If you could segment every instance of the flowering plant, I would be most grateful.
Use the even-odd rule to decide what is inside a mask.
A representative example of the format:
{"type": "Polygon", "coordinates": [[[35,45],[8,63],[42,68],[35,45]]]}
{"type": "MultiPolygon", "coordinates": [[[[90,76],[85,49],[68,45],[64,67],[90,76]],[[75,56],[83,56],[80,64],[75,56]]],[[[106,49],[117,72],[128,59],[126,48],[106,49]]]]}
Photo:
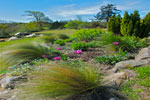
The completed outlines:
{"type": "Polygon", "coordinates": [[[112,44],[117,45],[119,44],[119,42],[115,42],[112,44]]]}
{"type": "Polygon", "coordinates": [[[77,54],[82,54],[82,50],[75,50],[74,53],[77,54]]]}
{"type": "Polygon", "coordinates": [[[61,47],[59,47],[55,49],[59,50],[63,50],[62,49],[61,47]]]}
{"type": "Polygon", "coordinates": [[[61,57],[55,57],[52,59],[57,60],[61,60],[61,57]]]}

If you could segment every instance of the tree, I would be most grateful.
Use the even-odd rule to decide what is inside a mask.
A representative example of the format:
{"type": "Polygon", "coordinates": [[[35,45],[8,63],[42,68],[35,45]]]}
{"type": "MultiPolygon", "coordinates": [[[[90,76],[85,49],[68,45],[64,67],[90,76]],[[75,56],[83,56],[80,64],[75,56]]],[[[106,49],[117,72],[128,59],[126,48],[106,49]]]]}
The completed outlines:
{"type": "Polygon", "coordinates": [[[150,11],[145,17],[143,20],[144,30],[144,37],[149,35],[150,31],[150,11]]]}
{"type": "Polygon", "coordinates": [[[100,21],[104,21],[108,22],[112,15],[117,14],[119,14],[121,11],[117,9],[116,5],[111,4],[107,4],[109,5],[103,6],[100,8],[100,12],[98,12],[96,16],[93,16],[97,19],[96,20],[100,21]]]}
{"type": "Polygon", "coordinates": [[[71,20],[66,24],[64,26],[65,28],[76,29],[84,28],[86,25],[86,23],[82,21],[78,20],[71,20]]]}
{"type": "Polygon", "coordinates": [[[121,33],[120,30],[121,17],[119,13],[117,16],[115,15],[112,16],[109,20],[107,24],[108,31],[110,31],[116,34],[120,34],[121,33]]]}
{"type": "Polygon", "coordinates": [[[25,16],[29,16],[33,18],[31,19],[39,24],[38,25],[40,29],[41,31],[42,29],[42,23],[47,22],[52,22],[52,20],[51,20],[47,17],[46,17],[44,13],[37,11],[24,11],[28,14],[25,16]]]}
{"type": "Polygon", "coordinates": [[[10,34],[6,32],[7,26],[2,24],[0,24],[0,37],[4,38],[2,37],[8,37],[9,35],[10,34]]]}
{"type": "Polygon", "coordinates": [[[33,32],[40,31],[40,27],[37,26],[39,25],[35,22],[29,22],[31,23],[27,23],[26,26],[27,31],[33,32]]]}
{"type": "Polygon", "coordinates": [[[124,13],[124,17],[122,18],[121,25],[121,34],[125,36],[128,35],[129,35],[129,26],[133,27],[131,25],[132,22],[130,21],[130,17],[127,11],[124,13]],[[129,24],[130,22],[130,26],[129,24]]]}

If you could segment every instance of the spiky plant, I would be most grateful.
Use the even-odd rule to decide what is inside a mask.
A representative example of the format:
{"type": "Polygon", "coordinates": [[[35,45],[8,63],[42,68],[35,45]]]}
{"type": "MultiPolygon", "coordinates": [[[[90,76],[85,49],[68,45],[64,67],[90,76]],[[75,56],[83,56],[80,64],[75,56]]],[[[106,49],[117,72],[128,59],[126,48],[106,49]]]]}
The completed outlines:
{"type": "Polygon", "coordinates": [[[45,57],[50,58],[54,56],[58,56],[60,54],[59,51],[54,50],[53,48],[47,47],[43,45],[38,44],[34,44],[30,43],[32,44],[23,44],[15,45],[15,47],[11,48],[3,54],[2,53],[2,57],[0,62],[5,63],[7,65],[19,64],[22,63],[34,60],[34,59],[38,59],[42,58],[42,55],[47,56],[45,57]]]}
{"type": "Polygon", "coordinates": [[[23,88],[23,91],[25,91],[25,93],[23,93],[19,96],[23,96],[27,98],[33,97],[36,100],[37,100],[40,98],[44,98],[44,100],[45,100],[46,97],[48,99],[53,98],[58,99],[71,96],[84,94],[88,91],[92,90],[100,86],[100,83],[101,79],[100,75],[95,72],[91,67],[85,66],[85,64],[84,63],[82,67],[74,67],[70,64],[69,63],[65,64],[59,64],[47,65],[46,69],[44,70],[39,71],[35,73],[32,80],[28,83],[29,84],[24,85],[29,87],[23,88]],[[26,95],[23,95],[24,94],[26,95]]]}

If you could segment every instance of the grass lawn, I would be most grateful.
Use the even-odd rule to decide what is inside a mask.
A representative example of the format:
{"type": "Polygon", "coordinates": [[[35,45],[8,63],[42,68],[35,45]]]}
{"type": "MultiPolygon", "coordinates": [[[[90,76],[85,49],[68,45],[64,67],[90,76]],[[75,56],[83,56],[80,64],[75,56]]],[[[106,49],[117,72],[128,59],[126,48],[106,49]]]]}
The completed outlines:
{"type": "Polygon", "coordinates": [[[36,32],[38,33],[43,34],[49,33],[60,34],[65,34],[70,36],[71,35],[77,30],[73,29],[61,29],[59,30],[48,30],[40,32],[36,32]]]}

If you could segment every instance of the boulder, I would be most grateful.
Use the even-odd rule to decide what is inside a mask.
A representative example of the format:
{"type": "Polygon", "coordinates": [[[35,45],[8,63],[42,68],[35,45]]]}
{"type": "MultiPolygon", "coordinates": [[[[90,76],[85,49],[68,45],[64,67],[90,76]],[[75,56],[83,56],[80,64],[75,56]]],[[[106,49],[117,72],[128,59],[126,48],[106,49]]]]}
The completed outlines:
{"type": "Polygon", "coordinates": [[[7,40],[9,41],[13,40],[17,40],[19,38],[15,37],[11,37],[7,40]]]}
{"type": "Polygon", "coordinates": [[[114,73],[110,75],[106,76],[103,78],[103,82],[105,85],[112,86],[120,86],[122,84],[125,79],[127,79],[128,75],[128,73],[124,72],[120,72],[118,73],[114,73]]]}
{"type": "Polygon", "coordinates": [[[3,77],[0,81],[0,86],[5,89],[11,88],[12,90],[15,86],[15,81],[17,81],[22,78],[19,76],[7,76],[3,77]]]}
{"type": "Polygon", "coordinates": [[[141,60],[130,60],[122,61],[118,63],[115,64],[115,68],[123,68],[121,69],[131,67],[136,67],[149,64],[150,63],[150,59],[145,59],[141,60]]]}
{"type": "Polygon", "coordinates": [[[139,60],[146,59],[150,58],[150,47],[146,48],[143,48],[135,58],[135,60],[139,60]]]}
{"type": "Polygon", "coordinates": [[[31,38],[36,36],[36,34],[34,33],[31,34],[24,37],[31,38]]]}
{"type": "Polygon", "coordinates": [[[0,42],[5,42],[5,40],[1,39],[0,38],[0,42]]]}
{"type": "Polygon", "coordinates": [[[19,32],[14,35],[14,36],[18,37],[27,36],[25,35],[30,35],[32,33],[26,32],[19,32]]]}

